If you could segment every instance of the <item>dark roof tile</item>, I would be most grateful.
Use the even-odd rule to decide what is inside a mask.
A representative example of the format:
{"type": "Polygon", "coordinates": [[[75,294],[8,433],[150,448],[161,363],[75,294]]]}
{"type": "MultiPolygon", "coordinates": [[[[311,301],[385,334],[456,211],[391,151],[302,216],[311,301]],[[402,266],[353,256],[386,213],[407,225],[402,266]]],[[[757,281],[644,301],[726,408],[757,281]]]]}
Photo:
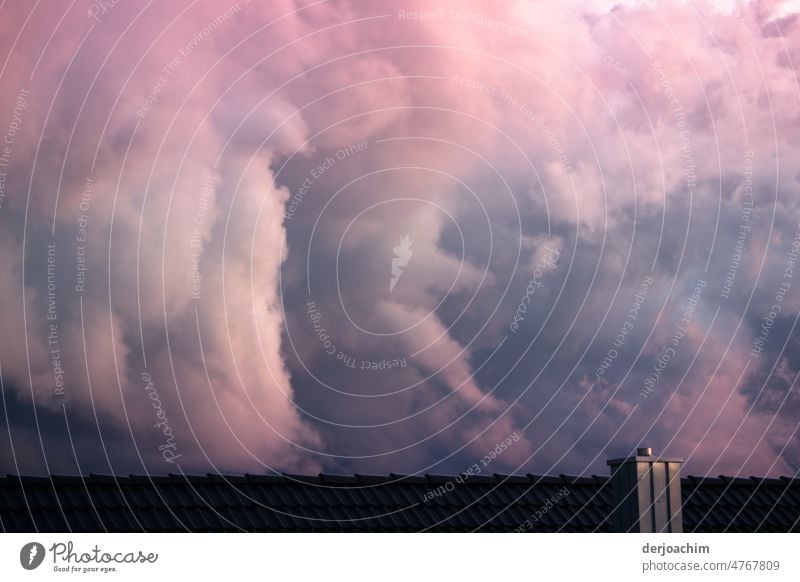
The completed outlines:
{"type": "Polygon", "coordinates": [[[355,476],[359,483],[363,484],[372,485],[376,485],[381,484],[387,482],[387,477],[383,476],[372,475],[356,474],[355,476]]]}
{"type": "Polygon", "coordinates": [[[431,485],[442,485],[452,481],[454,481],[455,477],[446,475],[426,474],[425,477],[431,485]]]}
{"type": "Polygon", "coordinates": [[[319,478],[324,484],[329,485],[355,485],[358,483],[353,475],[348,475],[324,474],[320,473],[319,478]]]}
{"type": "MultiPolygon", "coordinates": [[[[388,476],[355,475],[286,476],[266,475],[229,476],[210,474],[202,476],[172,475],[165,477],[91,475],[85,479],[58,475],[52,478],[14,477],[0,478],[0,530],[14,531],[244,531],[512,531],[530,519],[532,531],[608,531],[612,499],[608,478],[487,475],[466,478],[440,475],[412,476],[392,474],[388,476]],[[439,493],[424,502],[429,491],[439,493]],[[25,504],[26,497],[31,506],[31,516],[25,504]],[[566,488],[570,495],[559,495],[566,488]]],[[[796,479],[688,478],[682,480],[685,531],[787,531],[800,529],[800,482],[796,479]]]]}
{"type": "Polygon", "coordinates": [[[556,485],[558,486],[565,485],[561,477],[527,474],[528,479],[535,485],[548,486],[556,485]]]}
{"type": "Polygon", "coordinates": [[[499,484],[516,485],[522,484],[527,485],[531,484],[526,476],[518,475],[514,475],[502,474],[494,473],[493,476],[499,484]]]}

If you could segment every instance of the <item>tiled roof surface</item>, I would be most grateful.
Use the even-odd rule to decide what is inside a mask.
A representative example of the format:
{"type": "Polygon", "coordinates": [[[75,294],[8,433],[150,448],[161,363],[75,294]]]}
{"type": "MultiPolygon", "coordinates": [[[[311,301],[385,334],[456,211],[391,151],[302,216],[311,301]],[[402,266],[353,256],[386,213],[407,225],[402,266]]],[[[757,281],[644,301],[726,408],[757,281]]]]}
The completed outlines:
{"type": "Polygon", "coordinates": [[[800,532],[800,479],[778,478],[735,478],[722,476],[715,478],[690,477],[682,479],[683,519],[685,531],[708,532],[800,532]]]}
{"type": "MultiPolygon", "coordinates": [[[[324,474],[316,477],[290,475],[278,476],[149,476],[17,477],[0,478],[0,531],[80,532],[269,531],[364,531],[368,532],[455,531],[508,532],[518,530],[541,532],[581,532],[608,531],[612,501],[607,477],[480,476],[457,482],[454,476],[341,476],[324,474]]],[[[800,531],[800,479],[688,478],[682,479],[685,530],[703,532],[800,531]]]]}

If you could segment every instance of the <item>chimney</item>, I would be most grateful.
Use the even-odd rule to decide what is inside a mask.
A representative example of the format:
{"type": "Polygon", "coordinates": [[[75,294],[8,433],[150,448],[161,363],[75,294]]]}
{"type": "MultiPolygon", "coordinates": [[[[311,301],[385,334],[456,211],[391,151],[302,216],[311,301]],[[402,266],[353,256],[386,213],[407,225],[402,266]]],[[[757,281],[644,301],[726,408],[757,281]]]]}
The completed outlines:
{"type": "Polygon", "coordinates": [[[638,448],[635,456],[606,461],[611,468],[610,482],[614,505],[611,518],[612,531],[642,533],[666,532],[679,533],[683,531],[680,474],[682,459],[657,457],[653,456],[652,448],[638,448]]]}

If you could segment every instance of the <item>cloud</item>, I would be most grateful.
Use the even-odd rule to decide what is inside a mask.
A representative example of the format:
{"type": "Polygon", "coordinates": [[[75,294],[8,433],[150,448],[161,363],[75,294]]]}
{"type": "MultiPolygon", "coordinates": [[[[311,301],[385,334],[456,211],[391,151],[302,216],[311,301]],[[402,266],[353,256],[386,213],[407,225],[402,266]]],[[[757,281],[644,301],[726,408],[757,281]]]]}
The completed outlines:
{"type": "MultiPolygon", "coordinates": [[[[0,140],[14,129],[0,207],[0,310],[7,331],[0,343],[2,373],[17,404],[32,401],[44,417],[64,411],[75,420],[78,457],[106,442],[127,471],[220,470],[461,471],[511,434],[522,435],[495,463],[496,471],[587,472],[600,469],[605,455],[653,443],[688,459],[693,471],[788,473],[798,470],[791,405],[793,361],[773,343],[796,333],[775,334],[760,358],[750,354],[761,323],[779,301],[782,326],[797,317],[796,274],[789,266],[799,219],[797,198],[797,16],[780,4],[752,2],[726,10],[709,3],[595,4],[450,2],[296,4],[287,0],[275,3],[175,3],[154,9],[120,3],[97,14],[10,8],[0,25],[5,92],[0,97],[0,140]],[[708,282],[675,356],[647,399],[639,390],[676,333],[697,280],[708,282]],[[400,279],[390,288],[393,250],[405,235],[414,240],[400,279]],[[654,281],[633,320],[628,319],[645,276],[654,281]],[[534,275],[547,247],[558,250],[558,262],[534,275]],[[594,375],[612,349],[617,354],[601,380],[594,375]],[[509,327],[523,300],[527,310],[517,330],[509,327]],[[57,368],[63,372],[65,399],[57,396],[57,368]],[[791,288],[777,300],[781,282],[791,288]]],[[[57,438],[44,438],[41,454],[62,470],[76,469],[57,438]]]]}

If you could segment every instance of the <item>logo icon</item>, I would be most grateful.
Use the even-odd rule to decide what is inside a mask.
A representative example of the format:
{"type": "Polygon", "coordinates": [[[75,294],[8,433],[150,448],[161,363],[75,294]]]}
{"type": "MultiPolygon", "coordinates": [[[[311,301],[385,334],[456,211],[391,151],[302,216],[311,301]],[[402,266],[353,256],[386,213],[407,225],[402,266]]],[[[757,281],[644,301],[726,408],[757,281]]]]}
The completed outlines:
{"type": "Polygon", "coordinates": [[[392,258],[391,275],[389,289],[391,293],[399,280],[403,273],[403,269],[407,266],[413,254],[411,247],[413,241],[407,233],[400,240],[399,245],[393,248],[394,258],[392,258]]]}
{"type": "Polygon", "coordinates": [[[33,570],[40,566],[45,557],[45,549],[43,545],[37,542],[29,542],[23,546],[20,552],[20,562],[23,568],[27,570],[33,570]]]}

